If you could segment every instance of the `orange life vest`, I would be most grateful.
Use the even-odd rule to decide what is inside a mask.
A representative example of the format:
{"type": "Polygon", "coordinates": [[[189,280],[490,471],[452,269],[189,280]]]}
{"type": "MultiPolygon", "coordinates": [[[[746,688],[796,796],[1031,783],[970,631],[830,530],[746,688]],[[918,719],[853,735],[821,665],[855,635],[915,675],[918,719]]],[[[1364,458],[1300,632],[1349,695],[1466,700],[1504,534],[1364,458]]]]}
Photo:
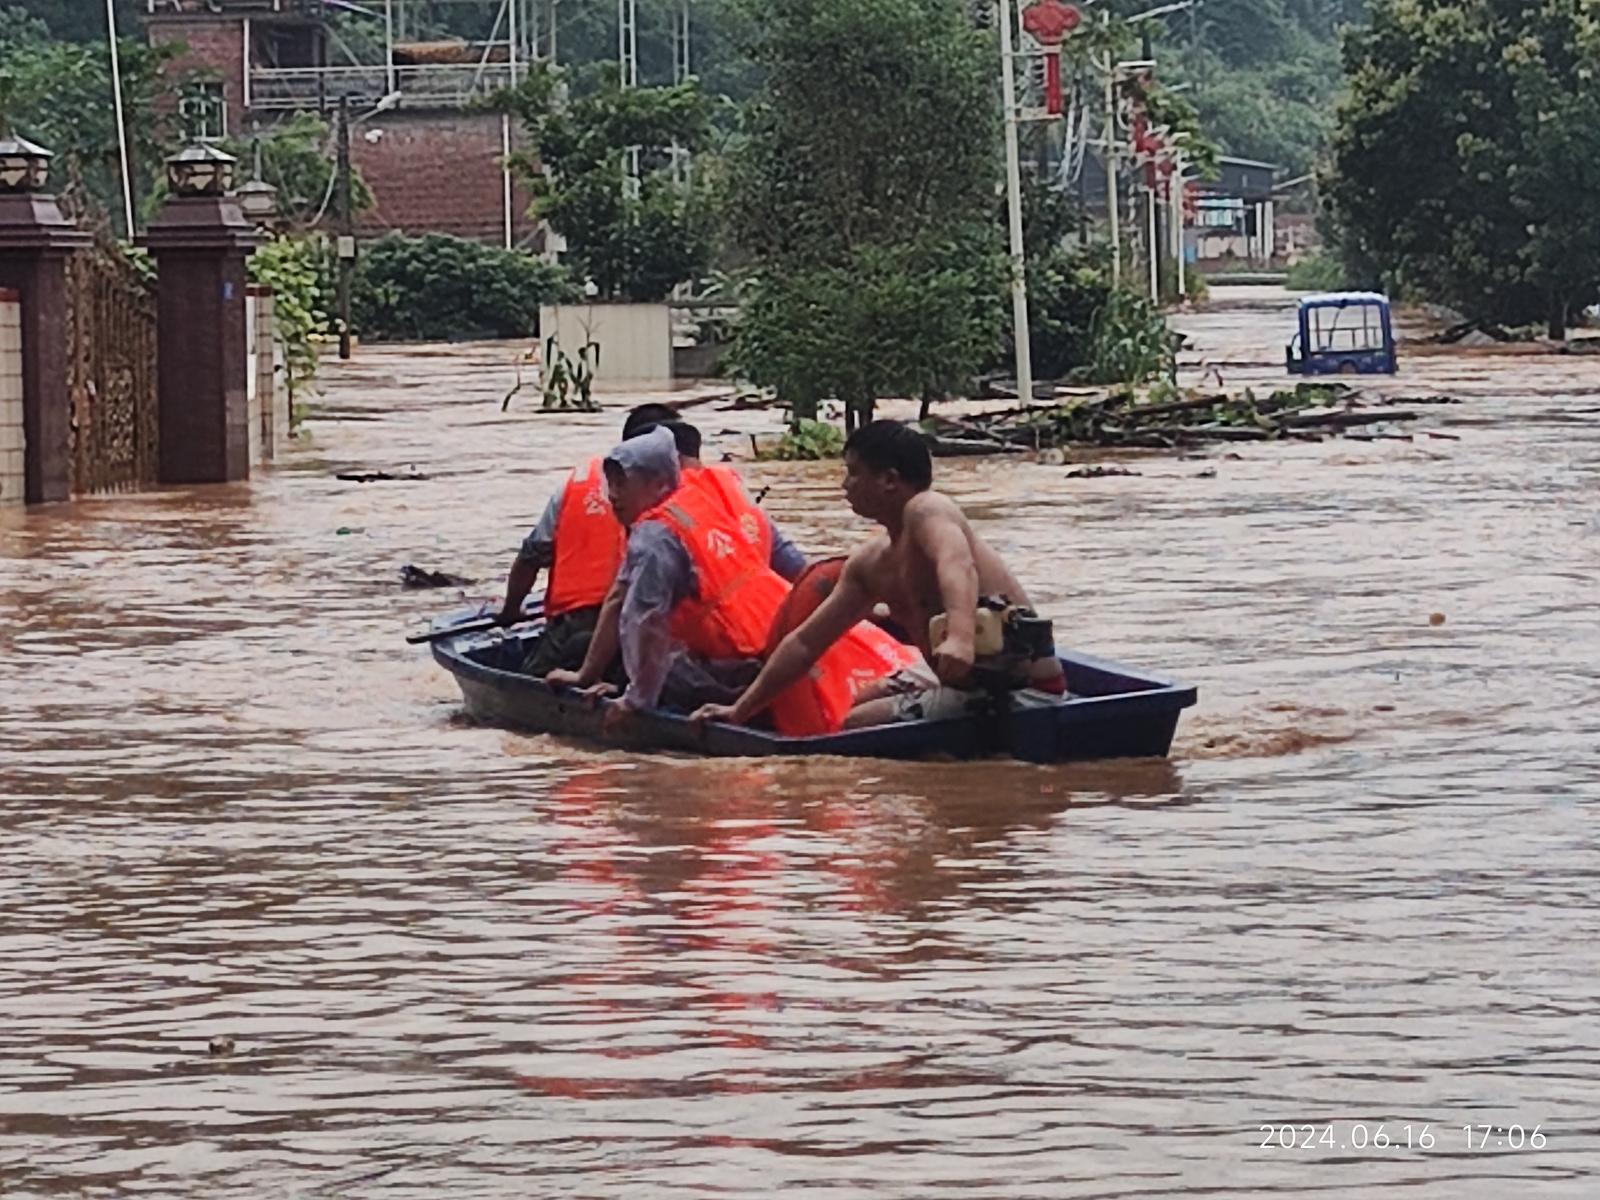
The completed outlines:
{"type": "MultiPolygon", "coordinates": [[[[768,564],[771,551],[769,525],[746,498],[736,516],[727,512],[722,498],[703,486],[682,487],[640,519],[660,521],[678,537],[693,563],[699,594],[681,601],[671,614],[671,633],[692,652],[707,658],[757,657],[764,653],[770,629],[791,588],[768,564]]],[[[861,688],[900,668],[916,663],[919,654],[865,621],[857,625],[825,652],[805,677],[790,685],[770,706],[777,731],[788,736],[816,735],[838,731],[861,688]]]]}
{"type": "Polygon", "coordinates": [[[736,520],[743,511],[751,505],[739,476],[731,468],[719,465],[682,469],[680,486],[694,486],[702,488],[717,498],[736,520]]]}
{"type": "Polygon", "coordinates": [[[774,618],[769,630],[763,657],[769,657],[787,635],[802,624],[829,596],[841,577],[847,560],[842,556],[811,562],[793,582],[791,591],[785,598],[774,618]]]}
{"type": "Polygon", "coordinates": [[[545,615],[550,618],[578,609],[601,605],[623,561],[627,534],[617,520],[609,502],[601,459],[596,457],[570,475],[563,490],[554,538],[553,556],[545,597],[545,615]]]}

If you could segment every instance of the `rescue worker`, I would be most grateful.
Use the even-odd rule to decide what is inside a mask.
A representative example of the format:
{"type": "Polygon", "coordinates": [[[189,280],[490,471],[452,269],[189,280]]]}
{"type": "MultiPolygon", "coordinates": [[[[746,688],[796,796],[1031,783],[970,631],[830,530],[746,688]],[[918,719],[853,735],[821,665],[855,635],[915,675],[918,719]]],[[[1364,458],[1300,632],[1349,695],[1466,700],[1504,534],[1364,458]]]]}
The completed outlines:
{"type": "MultiPolygon", "coordinates": [[[[660,428],[670,431],[679,460],[679,487],[700,489],[735,521],[748,510],[756,511],[770,542],[768,566],[786,581],[794,581],[807,570],[807,559],[750,498],[736,472],[723,465],[706,465],[701,461],[702,437],[694,425],[675,420],[638,429],[636,437],[660,428]]],[[[671,669],[665,694],[674,704],[691,704],[717,699],[733,699],[759,668],[759,660],[707,664],[682,655],[671,669]]],[[[603,678],[615,662],[618,653],[617,632],[624,590],[619,581],[607,596],[581,668],[556,669],[543,676],[552,685],[590,688],[603,678]]]]}
{"type": "MultiPolygon", "coordinates": [[[[527,673],[542,677],[555,668],[574,668],[583,662],[601,607],[621,563],[626,538],[608,503],[600,456],[572,470],[562,488],[550,497],[535,529],[525,538],[509,573],[504,601],[498,619],[503,626],[523,621],[522,604],[544,570],[549,571],[544,600],[546,627],[522,666],[527,673]]],[[[665,404],[651,403],[632,408],[625,419],[622,435],[625,440],[643,429],[676,419],[676,411],[665,404]]]]}
{"type": "MultiPolygon", "coordinates": [[[[790,586],[772,566],[771,525],[746,497],[731,498],[702,486],[680,487],[679,463],[671,432],[660,429],[621,443],[603,462],[609,496],[618,520],[630,529],[623,564],[618,575],[619,603],[617,637],[628,680],[627,689],[606,716],[612,728],[629,713],[657,706],[671,669],[688,654],[706,661],[752,660],[760,657],[773,622],[790,586]]],[[[839,730],[859,693],[876,681],[921,661],[921,655],[868,622],[844,631],[804,678],[797,678],[765,703],[778,732],[795,737],[839,730]]]]}

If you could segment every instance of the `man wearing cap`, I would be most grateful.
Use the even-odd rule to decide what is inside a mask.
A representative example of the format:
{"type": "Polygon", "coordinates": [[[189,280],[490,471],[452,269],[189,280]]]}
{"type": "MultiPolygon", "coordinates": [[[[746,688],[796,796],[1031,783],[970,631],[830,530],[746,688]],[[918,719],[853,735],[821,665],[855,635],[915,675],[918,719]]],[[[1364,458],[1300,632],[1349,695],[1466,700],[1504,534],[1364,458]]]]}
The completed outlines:
{"type": "MultiPolygon", "coordinates": [[[[790,586],[773,566],[772,528],[753,503],[696,486],[680,487],[680,465],[671,430],[662,429],[622,442],[602,463],[615,516],[629,531],[623,563],[618,575],[617,640],[628,679],[627,690],[607,718],[610,725],[630,712],[656,707],[671,669],[686,653],[707,661],[752,660],[761,656],[773,620],[790,586]]],[[[857,693],[878,679],[920,660],[920,654],[868,623],[860,623],[835,643],[806,678],[797,681],[768,705],[778,732],[798,736],[840,729],[857,693]]],[[[605,638],[604,630],[595,640],[596,650],[605,638]]]]}

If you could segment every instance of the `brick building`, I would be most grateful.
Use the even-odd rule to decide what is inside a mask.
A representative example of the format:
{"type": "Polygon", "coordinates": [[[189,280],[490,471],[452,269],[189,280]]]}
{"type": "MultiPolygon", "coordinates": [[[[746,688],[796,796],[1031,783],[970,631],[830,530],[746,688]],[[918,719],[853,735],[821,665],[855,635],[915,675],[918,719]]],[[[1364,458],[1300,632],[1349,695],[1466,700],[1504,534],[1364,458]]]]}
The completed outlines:
{"type": "Polygon", "coordinates": [[[506,147],[516,149],[518,131],[496,114],[472,111],[469,104],[512,81],[514,43],[451,43],[432,47],[386,43],[379,63],[356,61],[325,19],[324,0],[147,0],[146,34],[152,45],[174,44],[184,47],[176,65],[203,70],[208,135],[247,137],[300,110],[331,116],[341,96],[349,96],[353,119],[351,159],[374,195],[374,207],[359,217],[362,234],[440,232],[497,244],[504,240],[509,222],[512,245],[527,245],[535,240],[536,224],[527,214],[529,198],[502,169],[506,147]]]}

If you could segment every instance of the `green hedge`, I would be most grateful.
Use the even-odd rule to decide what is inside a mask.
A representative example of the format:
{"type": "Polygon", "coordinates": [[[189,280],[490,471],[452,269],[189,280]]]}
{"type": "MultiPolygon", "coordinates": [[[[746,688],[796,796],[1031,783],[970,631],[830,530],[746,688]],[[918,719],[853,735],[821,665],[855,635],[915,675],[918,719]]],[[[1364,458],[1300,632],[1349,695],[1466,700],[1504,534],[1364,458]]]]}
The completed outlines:
{"type": "Polygon", "coordinates": [[[537,334],[539,305],[574,300],[578,293],[565,270],[527,255],[445,235],[432,234],[416,237],[389,235],[363,248],[352,291],[352,324],[366,340],[457,340],[484,337],[514,338],[537,334]]]}

